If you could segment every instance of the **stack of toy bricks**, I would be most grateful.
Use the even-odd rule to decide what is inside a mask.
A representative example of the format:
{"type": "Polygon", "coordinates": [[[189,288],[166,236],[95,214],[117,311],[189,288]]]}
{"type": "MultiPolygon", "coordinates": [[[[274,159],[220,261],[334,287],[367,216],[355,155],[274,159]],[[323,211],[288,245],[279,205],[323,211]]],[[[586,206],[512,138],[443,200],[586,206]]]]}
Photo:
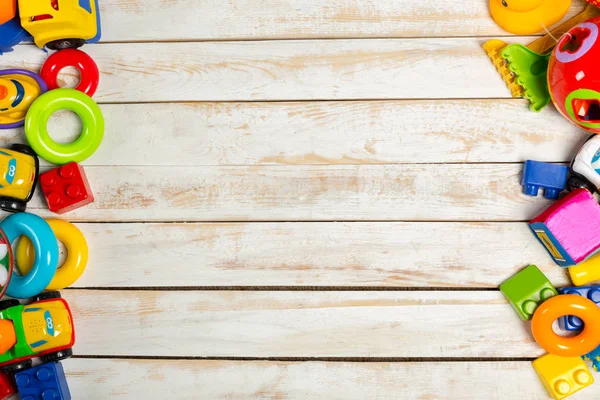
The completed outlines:
{"type": "Polygon", "coordinates": [[[597,372],[600,368],[600,285],[588,285],[600,279],[600,206],[594,197],[600,183],[600,177],[595,165],[600,157],[600,136],[593,136],[584,145],[575,157],[570,167],[529,160],[525,162],[521,182],[527,195],[537,196],[540,189],[545,190],[545,197],[556,201],[529,223],[531,231],[560,267],[568,268],[574,286],[557,289],[536,266],[530,265],[503,283],[500,289],[520,318],[531,323],[532,334],[539,345],[548,353],[533,362],[533,366],[549,395],[556,399],[562,399],[594,383],[594,377],[585,361],[589,362],[597,372]],[[559,328],[570,335],[560,335],[553,331],[553,323],[558,318],[559,328]]]}
{"type": "Polygon", "coordinates": [[[91,204],[94,199],[84,168],[79,163],[91,156],[98,148],[104,136],[104,120],[100,109],[92,98],[99,84],[99,70],[93,59],[78,48],[87,43],[97,43],[101,35],[98,1],[60,2],[56,1],[0,0],[0,53],[13,51],[14,46],[23,40],[33,40],[40,49],[57,50],[44,62],[39,74],[23,69],[0,70],[0,129],[23,129],[28,145],[17,143],[0,150],[0,209],[14,213],[0,222],[0,297],[6,295],[12,298],[0,300],[0,400],[19,396],[20,400],[72,399],[61,361],[70,357],[75,340],[74,321],[68,304],[58,291],[73,284],[84,272],[88,258],[88,246],[82,232],[74,225],[63,219],[45,219],[25,211],[39,183],[50,211],[61,215],[91,204]],[[64,108],[77,113],[84,125],[78,140],[68,144],[55,143],[46,129],[51,115],[64,108]],[[59,88],[58,74],[66,67],[76,67],[82,78],[75,89],[59,88]],[[62,242],[69,253],[59,270],[59,251],[58,242],[62,242]],[[40,158],[57,166],[40,174],[40,158]],[[22,236],[13,255],[11,244],[22,236]],[[21,274],[12,274],[15,267],[21,274]]]}

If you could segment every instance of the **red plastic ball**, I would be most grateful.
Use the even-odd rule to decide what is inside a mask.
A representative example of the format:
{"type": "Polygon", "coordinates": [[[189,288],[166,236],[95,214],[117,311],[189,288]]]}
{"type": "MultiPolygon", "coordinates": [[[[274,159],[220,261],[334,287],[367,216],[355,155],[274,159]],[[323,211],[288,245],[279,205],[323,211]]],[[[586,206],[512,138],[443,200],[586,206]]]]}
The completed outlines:
{"type": "Polygon", "coordinates": [[[552,101],[565,118],[584,129],[596,133],[600,133],[600,17],[596,17],[578,25],[562,36],[551,55],[548,68],[548,85],[552,101]]]}

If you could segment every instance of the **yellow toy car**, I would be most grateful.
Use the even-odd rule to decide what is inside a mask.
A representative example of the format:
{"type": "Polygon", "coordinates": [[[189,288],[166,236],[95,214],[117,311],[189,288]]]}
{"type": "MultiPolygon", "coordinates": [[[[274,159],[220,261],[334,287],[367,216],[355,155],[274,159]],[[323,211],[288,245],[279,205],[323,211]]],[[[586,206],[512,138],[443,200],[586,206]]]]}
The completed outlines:
{"type": "Polygon", "coordinates": [[[11,212],[17,212],[26,211],[27,203],[32,198],[37,184],[39,173],[39,160],[37,156],[29,146],[19,144],[15,144],[9,149],[0,149],[0,209],[11,212]]]}
{"type": "Polygon", "coordinates": [[[19,0],[18,4],[22,27],[32,35],[37,46],[41,48],[46,47],[53,50],[57,50],[80,47],[87,42],[94,43],[99,41],[101,33],[100,15],[98,5],[98,0],[54,0],[19,0]]]}

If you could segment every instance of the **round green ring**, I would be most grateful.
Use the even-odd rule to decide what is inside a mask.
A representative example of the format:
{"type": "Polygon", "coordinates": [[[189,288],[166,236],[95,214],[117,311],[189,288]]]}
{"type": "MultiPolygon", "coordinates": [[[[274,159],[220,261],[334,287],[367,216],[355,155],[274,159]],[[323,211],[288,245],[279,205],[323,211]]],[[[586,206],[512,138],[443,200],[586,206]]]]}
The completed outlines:
{"type": "Polygon", "coordinates": [[[80,162],[86,159],[96,151],[104,137],[104,118],[98,105],[88,96],[74,89],[56,89],[47,92],[36,99],[29,109],[25,121],[25,131],[27,139],[32,148],[39,156],[52,163],[60,165],[70,162],[80,162]],[[47,129],[47,123],[52,114],[64,109],[75,112],[81,119],[83,126],[82,133],[73,143],[60,144],[51,139],[47,129]]]}

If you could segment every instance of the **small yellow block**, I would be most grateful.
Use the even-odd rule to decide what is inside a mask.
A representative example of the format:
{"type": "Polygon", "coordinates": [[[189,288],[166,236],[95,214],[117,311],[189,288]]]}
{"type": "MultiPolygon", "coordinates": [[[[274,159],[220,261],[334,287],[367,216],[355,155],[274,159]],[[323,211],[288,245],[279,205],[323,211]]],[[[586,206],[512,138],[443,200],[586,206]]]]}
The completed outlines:
{"type": "Polygon", "coordinates": [[[533,361],[533,366],[537,374],[550,396],[557,400],[561,400],[590,385],[594,382],[593,376],[584,361],[579,357],[562,357],[551,354],[547,354],[533,361]]]}
{"type": "Polygon", "coordinates": [[[569,273],[573,282],[577,286],[582,286],[592,282],[599,281],[600,279],[600,254],[595,254],[579,264],[575,266],[569,267],[569,273]]]}

